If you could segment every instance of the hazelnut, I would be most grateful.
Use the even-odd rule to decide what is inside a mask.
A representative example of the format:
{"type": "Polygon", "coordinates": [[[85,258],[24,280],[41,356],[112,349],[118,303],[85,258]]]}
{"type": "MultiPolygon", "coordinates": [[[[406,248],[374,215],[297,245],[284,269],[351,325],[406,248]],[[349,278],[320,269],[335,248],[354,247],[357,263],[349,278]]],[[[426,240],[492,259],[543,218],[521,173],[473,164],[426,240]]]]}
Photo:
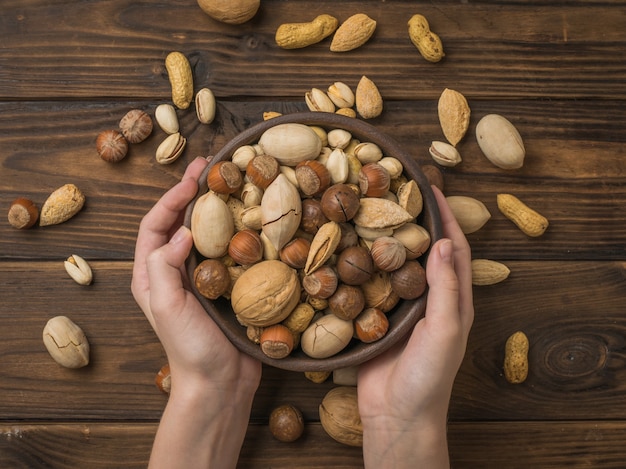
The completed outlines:
{"type": "Polygon", "coordinates": [[[122,160],[127,155],[128,149],[128,142],[119,130],[106,130],[99,133],[96,140],[96,148],[98,153],[103,160],[112,163],[116,163],[122,160]]]}
{"type": "Polygon", "coordinates": [[[310,296],[323,299],[328,298],[334,293],[338,285],[338,278],[334,269],[328,265],[324,265],[313,272],[303,277],[302,282],[303,287],[310,296]]]}
{"type": "Polygon", "coordinates": [[[157,373],[155,380],[155,383],[158,389],[165,394],[170,394],[171,388],[171,377],[169,364],[164,364],[161,368],[157,373]]]}
{"type": "Polygon", "coordinates": [[[209,189],[220,194],[231,194],[237,191],[242,186],[243,180],[242,174],[237,166],[230,161],[219,161],[210,168],[207,177],[207,182],[209,189]]]}
{"type": "Polygon", "coordinates": [[[316,199],[304,199],[302,202],[302,214],[300,227],[304,232],[315,235],[319,229],[323,225],[329,221],[328,219],[322,210],[321,202],[316,199]]]}
{"type": "Polygon", "coordinates": [[[123,135],[129,143],[135,144],[144,141],[151,134],[153,127],[153,123],[151,118],[145,111],[138,109],[134,109],[127,112],[122,118],[119,123],[119,127],[123,135]]]}
{"type": "Polygon", "coordinates": [[[39,215],[38,209],[30,199],[24,198],[18,198],[12,202],[8,212],[8,220],[11,226],[18,229],[26,229],[32,227],[37,222],[39,215]]]}
{"type": "Polygon", "coordinates": [[[305,266],[311,244],[309,240],[300,237],[296,237],[286,244],[279,252],[279,256],[280,260],[295,269],[301,269],[305,266]]]}
{"type": "Polygon", "coordinates": [[[426,288],[426,274],[424,269],[417,260],[411,260],[404,263],[404,265],[390,274],[390,279],[391,287],[396,294],[401,298],[407,300],[415,299],[423,294],[426,288]]]}
{"type": "Polygon", "coordinates": [[[366,163],[361,169],[358,177],[360,190],[363,195],[370,197],[381,197],[389,191],[390,185],[390,178],[389,173],[383,166],[378,163],[366,163]]]}
{"type": "Polygon", "coordinates": [[[363,291],[360,287],[344,284],[340,284],[333,295],[329,297],[328,304],[330,311],[336,316],[344,320],[351,320],[357,317],[363,310],[365,306],[365,299],[363,291]]]}
{"type": "Polygon", "coordinates": [[[285,404],[276,408],[270,413],[269,422],[269,427],[270,431],[275,438],[282,442],[292,442],[298,439],[303,434],[304,428],[304,420],[301,411],[291,404],[285,404]]]}
{"type": "Polygon", "coordinates": [[[262,154],[254,157],[249,162],[246,167],[246,175],[251,182],[262,189],[266,189],[280,173],[280,167],[278,161],[271,156],[262,154]]]}
{"type": "Polygon", "coordinates": [[[424,165],[420,168],[426,177],[430,185],[433,185],[439,189],[443,192],[444,188],[444,182],[443,175],[440,169],[433,165],[424,165]]]}
{"type": "Polygon", "coordinates": [[[285,326],[281,324],[277,324],[266,327],[263,331],[260,337],[260,346],[263,353],[270,358],[279,359],[287,357],[293,349],[294,345],[294,338],[292,332],[285,326]]]}
{"type": "Polygon", "coordinates": [[[388,236],[383,236],[374,240],[370,248],[370,253],[374,263],[379,269],[389,272],[393,271],[399,268],[405,263],[406,257],[406,250],[403,244],[398,239],[388,236]]]}
{"type": "Polygon", "coordinates": [[[375,342],[383,337],[388,332],[389,324],[387,317],[384,312],[377,308],[370,307],[363,310],[355,320],[355,332],[357,336],[362,342],[367,343],[375,342]]]}
{"type": "Polygon", "coordinates": [[[388,312],[399,302],[400,298],[396,292],[392,289],[390,279],[390,274],[383,271],[376,271],[368,282],[361,285],[365,296],[366,307],[375,307],[382,310],[384,312],[388,312]]]}
{"type": "Polygon", "coordinates": [[[369,280],[374,270],[374,266],[372,258],[367,248],[360,246],[352,246],[343,250],[338,257],[336,267],[340,280],[349,285],[360,285],[369,280]]]}
{"type": "Polygon", "coordinates": [[[355,191],[347,184],[334,184],[325,191],[321,199],[321,204],[322,210],[328,219],[339,223],[346,222],[352,219],[360,207],[360,202],[359,197],[355,191]]]}
{"type": "Polygon", "coordinates": [[[247,338],[252,342],[258,345],[260,344],[260,339],[263,332],[264,328],[263,328],[259,326],[255,326],[249,325],[251,326],[247,326],[246,331],[247,338]]]}
{"type": "Polygon", "coordinates": [[[253,264],[261,260],[263,256],[263,243],[258,233],[250,229],[244,229],[234,234],[228,246],[228,255],[237,263],[241,265],[248,265],[253,264]]]}
{"type": "Polygon", "coordinates": [[[318,161],[312,160],[306,160],[298,164],[295,169],[295,176],[301,192],[307,196],[313,196],[321,194],[330,186],[330,174],[328,170],[323,164],[318,161]]]}
{"type": "Polygon", "coordinates": [[[216,259],[206,259],[199,264],[194,271],[194,283],[199,293],[209,299],[213,300],[227,292],[230,286],[230,275],[228,269],[224,263],[216,259]]]}

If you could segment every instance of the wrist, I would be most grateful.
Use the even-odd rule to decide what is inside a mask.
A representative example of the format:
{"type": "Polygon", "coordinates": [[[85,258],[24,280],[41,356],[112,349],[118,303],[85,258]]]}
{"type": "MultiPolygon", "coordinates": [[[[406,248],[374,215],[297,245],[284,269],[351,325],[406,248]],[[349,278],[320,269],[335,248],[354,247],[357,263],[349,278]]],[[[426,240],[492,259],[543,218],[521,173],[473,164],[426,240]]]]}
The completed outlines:
{"type": "Polygon", "coordinates": [[[384,417],[363,422],[363,443],[365,468],[403,468],[426,467],[437,469],[449,467],[449,461],[447,441],[447,415],[442,415],[432,416],[419,416],[413,419],[392,419],[384,417]]]}

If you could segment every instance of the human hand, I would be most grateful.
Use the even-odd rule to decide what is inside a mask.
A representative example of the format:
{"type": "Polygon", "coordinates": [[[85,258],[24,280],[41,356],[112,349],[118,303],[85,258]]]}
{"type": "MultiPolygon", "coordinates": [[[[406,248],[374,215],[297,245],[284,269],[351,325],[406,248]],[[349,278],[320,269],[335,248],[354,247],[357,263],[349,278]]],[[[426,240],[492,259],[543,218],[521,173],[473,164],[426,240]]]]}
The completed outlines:
{"type": "Polygon", "coordinates": [[[408,340],[361,366],[358,379],[358,401],[364,432],[364,457],[367,467],[448,467],[447,445],[445,437],[447,413],[453,383],[463,358],[474,315],[471,278],[471,254],[469,245],[441,192],[433,187],[440,210],[445,238],[433,244],[427,263],[426,272],[429,287],[425,316],[416,325],[408,340]]]}
{"type": "Polygon", "coordinates": [[[203,159],[196,159],[188,167],[181,181],[164,195],[142,220],[137,239],[131,289],[134,297],[159,338],[167,355],[171,376],[171,395],[155,443],[153,454],[160,452],[160,457],[153,457],[151,461],[189,463],[184,467],[198,467],[184,458],[192,455],[202,458],[202,449],[188,447],[193,445],[221,451],[220,455],[206,455],[223,467],[231,465],[233,452],[236,459],[247,426],[252,400],[261,378],[261,363],[238,351],[215,324],[192,293],[185,288],[186,279],[184,265],[193,243],[190,230],[181,225],[184,210],[198,190],[197,179],[208,163],[203,159]],[[219,437],[215,432],[228,434],[228,443],[217,442],[219,437]]]}

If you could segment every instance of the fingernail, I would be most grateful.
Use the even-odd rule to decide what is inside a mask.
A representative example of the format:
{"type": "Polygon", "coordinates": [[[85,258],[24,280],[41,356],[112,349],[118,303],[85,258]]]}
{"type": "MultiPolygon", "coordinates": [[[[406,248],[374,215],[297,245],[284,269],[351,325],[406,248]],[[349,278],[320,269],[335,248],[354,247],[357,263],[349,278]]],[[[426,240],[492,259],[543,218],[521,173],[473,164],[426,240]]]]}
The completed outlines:
{"type": "Polygon", "coordinates": [[[443,260],[447,262],[450,262],[452,258],[453,249],[453,245],[451,240],[449,239],[442,239],[442,240],[439,247],[439,252],[442,259],[443,260]]]}
{"type": "Polygon", "coordinates": [[[171,244],[177,244],[184,240],[188,234],[189,230],[186,226],[183,225],[177,230],[171,238],[169,242],[171,244]]]}

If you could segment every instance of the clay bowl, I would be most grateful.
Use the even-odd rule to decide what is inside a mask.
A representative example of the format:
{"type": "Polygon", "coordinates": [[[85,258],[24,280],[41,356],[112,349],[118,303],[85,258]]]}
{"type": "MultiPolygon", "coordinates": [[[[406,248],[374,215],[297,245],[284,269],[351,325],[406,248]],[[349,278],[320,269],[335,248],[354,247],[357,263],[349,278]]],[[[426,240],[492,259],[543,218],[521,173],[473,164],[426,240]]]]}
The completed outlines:
{"type": "MultiPolygon", "coordinates": [[[[262,352],[259,346],[251,342],[246,335],[246,328],[239,324],[228,300],[222,298],[212,301],[199,294],[192,285],[192,290],[209,315],[238,349],[258,359],[268,365],[291,371],[327,371],[360,364],[380,354],[405,337],[424,314],[426,302],[426,294],[415,300],[401,300],[388,315],[390,325],[388,333],[377,342],[366,344],[355,339],[341,352],[329,358],[323,359],[310,358],[299,349],[295,349],[290,356],[282,359],[271,359],[262,352]]],[[[350,132],[361,141],[373,142],[380,146],[385,156],[394,156],[402,162],[406,175],[417,183],[423,195],[424,208],[417,221],[429,231],[433,243],[442,237],[441,222],[436,200],[428,182],[414,158],[398,145],[395,141],[364,121],[334,114],[314,112],[304,112],[285,115],[259,123],[240,133],[226,144],[212,159],[212,164],[222,160],[230,159],[235,150],[241,146],[257,142],[263,132],[273,126],[286,123],[298,123],[321,126],[326,129],[341,128],[350,132]]],[[[208,167],[199,178],[200,189],[197,197],[190,204],[187,209],[184,223],[189,227],[193,207],[198,197],[207,191],[206,177],[209,169],[208,167]]],[[[193,248],[186,265],[189,278],[193,278],[194,269],[204,258],[193,248]]],[[[419,260],[425,263],[426,255],[419,260]]]]}

